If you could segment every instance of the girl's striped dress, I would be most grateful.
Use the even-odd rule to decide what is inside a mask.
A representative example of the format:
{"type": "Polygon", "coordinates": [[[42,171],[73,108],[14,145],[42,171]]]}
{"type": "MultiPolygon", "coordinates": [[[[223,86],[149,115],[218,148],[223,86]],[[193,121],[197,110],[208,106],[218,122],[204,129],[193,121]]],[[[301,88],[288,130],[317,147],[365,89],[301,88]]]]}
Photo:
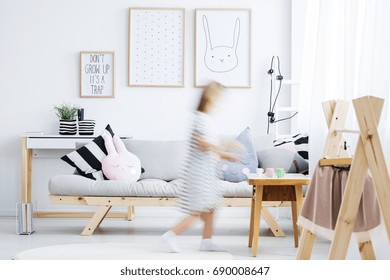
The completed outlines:
{"type": "Polygon", "coordinates": [[[211,117],[208,114],[197,111],[194,115],[193,125],[191,131],[191,135],[189,140],[187,153],[182,175],[184,181],[184,185],[181,197],[181,202],[180,204],[182,211],[191,214],[196,213],[209,212],[220,206],[222,199],[222,193],[218,186],[218,180],[217,166],[219,158],[214,152],[208,151],[203,151],[199,150],[195,141],[195,136],[197,135],[206,141],[216,144],[216,139],[212,125],[211,117]]]}

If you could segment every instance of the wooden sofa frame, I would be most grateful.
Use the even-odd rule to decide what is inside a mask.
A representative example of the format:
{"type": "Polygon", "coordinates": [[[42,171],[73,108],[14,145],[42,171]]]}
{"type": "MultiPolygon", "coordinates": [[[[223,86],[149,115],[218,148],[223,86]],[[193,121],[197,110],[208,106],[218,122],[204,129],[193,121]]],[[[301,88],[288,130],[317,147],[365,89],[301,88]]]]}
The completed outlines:
{"type": "MultiPolygon", "coordinates": [[[[168,197],[114,197],[92,196],[76,196],[54,195],[48,195],[53,204],[65,204],[82,205],[97,206],[98,208],[80,235],[86,236],[90,236],[100,225],[112,207],[113,206],[124,206],[128,207],[127,213],[117,213],[120,215],[115,215],[111,217],[124,217],[131,221],[134,217],[134,206],[172,206],[177,205],[178,198],[168,197]]],[[[262,216],[270,228],[270,229],[275,236],[284,237],[285,235],[266,207],[290,206],[289,202],[277,201],[263,202],[262,212],[262,216]]],[[[223,203],[225,207],[251,207],[251,200],[250,196],[245,198],[224,198],[223,203]]]]}

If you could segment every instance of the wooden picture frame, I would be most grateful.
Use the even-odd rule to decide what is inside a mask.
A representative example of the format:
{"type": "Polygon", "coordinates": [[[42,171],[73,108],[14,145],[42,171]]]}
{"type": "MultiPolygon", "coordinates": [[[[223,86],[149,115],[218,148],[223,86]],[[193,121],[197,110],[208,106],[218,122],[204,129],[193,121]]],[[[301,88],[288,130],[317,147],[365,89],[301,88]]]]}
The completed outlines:
{"type": "Polygon", "coordinates": [[[114,52],[96,51],[80,51],[80,98],[114,98],[115,92],[114,71],[115,73],[115,56],[114,52]]]}
{"type": "Polygon", "coordinates": [[[128,86],[137,87],[184,87],[184,61],[185,39],[185,9],[181,8],[129,8],[129,20],[128,79],[128,86]]]}
{"type": "Polygon", "coordinates": [[[226,87],[237,88],[251,88],[251,9],[195,9],[195,64],[194,75],[195,87],[203,87],[211,81],[218,81],[226,87]]]}

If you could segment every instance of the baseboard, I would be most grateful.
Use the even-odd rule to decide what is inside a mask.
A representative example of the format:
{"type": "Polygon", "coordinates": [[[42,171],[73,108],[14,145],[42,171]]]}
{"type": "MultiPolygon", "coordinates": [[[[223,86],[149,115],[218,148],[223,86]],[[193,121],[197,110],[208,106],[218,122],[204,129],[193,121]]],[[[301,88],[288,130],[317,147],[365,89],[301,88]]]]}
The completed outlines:
{"type": "MultiPolygon", "coordinates": [[[[137,217],[152,218],[157,217],[172,218],[181,217],[185,215],[176,207],[170,207],[166,206],[162,207],[158,207],[158,211],[156,211],[156,207],[144,206],[135,207],[135,216],[137,217]]],[[[250,211],[249,207],[222,207],[216,211],[216,217],[227,218],[250,218],[250,211]]],[[[291,209],[288,207],[270,207],[269,210],[272,215],[276,218],[291,218],[291,209]]],[[[0,217],[16,217],[15,209],[4,209],[0,211],[0,217]]],[[[68,206],[68,208],[44,209],[38,209],[37,212],[67,212],[71,213],[68,206]]],[[[111,213],[121,212],[125,212],[126,208],[122,207],[117,208],[113,207],[111,213]]],[[[89,207],[86,209],[77,209],[77,212],[90,212],[94,210],[89,207]]]]}

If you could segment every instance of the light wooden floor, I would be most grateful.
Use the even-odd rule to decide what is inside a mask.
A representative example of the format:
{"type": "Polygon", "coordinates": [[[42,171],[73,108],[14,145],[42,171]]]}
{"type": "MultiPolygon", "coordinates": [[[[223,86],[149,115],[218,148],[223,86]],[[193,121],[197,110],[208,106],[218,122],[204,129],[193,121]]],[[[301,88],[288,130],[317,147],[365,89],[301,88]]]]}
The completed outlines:
{"type": "MultiPolygon", "coordinates": [[[[16,254],[27,249],[53,245],[76,243],[101,242],[143,243],[148,242],[152,245],[160,242],[160,235],[178,222],[179,218],[163,218],[137,217],[132,221],[127,221],[123,219],[113,218],[105,219],[101,225],[92,236],[81,236],[80,234],[87,222],[85,218],[44,218],[34,219],[36,232],[31,235],[16,235],[15,230],[15,217],[0,217],[0,260],[9,260],[16,254]]],[[[261,223],[258,253],[257,257],[253,259],[251,248],[247,247],[248,237],[249,218],[231,217],[224,216],[216,218],[215,225],[215,233],[213,239],[218,245],[227,249],[234,259],[242,259],[295,260],[297,249],[293,245],[293,235],[290,218],[280,218],[278,221],[287,237],[273,237],[263,221],[261,223]]],[[[179,244],[183,247],[190,247],[197,248],[200,240],[201,225],[200,221],[178,238],[179,244]]],[[[373,238],[374,248],[378,259],[390,259],[390,247],[384,232],[373,238]]],[[[326,259],[330,245],[328,241],[318,238],[313,249],[312,259],[326,259]]],[[[349,259],[360,259],[356,243],[351,242],[347,257],[349,259]]]]}

